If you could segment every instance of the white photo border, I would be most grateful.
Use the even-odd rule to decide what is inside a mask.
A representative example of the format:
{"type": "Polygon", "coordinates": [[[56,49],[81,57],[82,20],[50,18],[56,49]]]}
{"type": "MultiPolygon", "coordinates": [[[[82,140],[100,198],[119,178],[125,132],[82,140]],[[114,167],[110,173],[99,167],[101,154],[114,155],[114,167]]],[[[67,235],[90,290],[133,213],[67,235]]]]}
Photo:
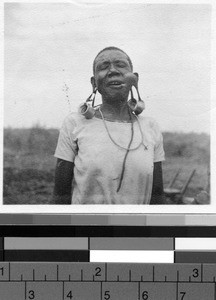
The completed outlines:
{"type": "MultiPolygon", "coordinates": [[[[164,4],[210,4],[212,7],[212,42],[211,55],[212,59],[211,90],[211,169],[211,205],[142,205],[70,205],[72,206],[64,205],[3,205],[3,199],[0,200],[0,213],[31,213],[35,214],[39,213],[46,214],[86,214],[143,214],[186,214],[184,215],[193,214],[202,214],[207,217],[209,213],[214,214],[216,218],[216,184],[214,184],[216,177],[216,155],[212,155],[216,152],[216,87],[215,83],[216,81],[216,59],[215,55],[216,51],[216,5],[214,0],[200,1],[191,1],[193,0],[185,1],[146,1],[120,0],[116,1],[106,0],[94,0],[94,4],[121,3],[164,4]]],[[[26,1],[8,1],[0,4],[0,10],[1,30],[0,34],[1,50],[4,48],[4,31],[3,33],[4,25],[4,3],[26,3],[26,1]]],[[[79,5],[84,5],[91,2],[89,1],[66,1],[62,2],[58,1],[40,1],[32,0],[27,3],[73,3],[79,5]]],[[[3,121],[4,116],[3,111],[3,101],[1,101],[0,110],[1,127],[0,138],[1,145],[3,145],[3,121]]],[[[3,181],[3,146],[1,148],[1,167],[0,176],[1,184],[3,181]]],[[[4,83],[4,76],[2,71],[0,79],[1,98],[4,99],[3,89],[4,83]]],[[[1,70],[3,70],[4,62],[4,51],[0,51],[0,63],[2,67],[1,70]]],[[[0,193],[3,194],[2,183],[0,186],[0,193]]]]}

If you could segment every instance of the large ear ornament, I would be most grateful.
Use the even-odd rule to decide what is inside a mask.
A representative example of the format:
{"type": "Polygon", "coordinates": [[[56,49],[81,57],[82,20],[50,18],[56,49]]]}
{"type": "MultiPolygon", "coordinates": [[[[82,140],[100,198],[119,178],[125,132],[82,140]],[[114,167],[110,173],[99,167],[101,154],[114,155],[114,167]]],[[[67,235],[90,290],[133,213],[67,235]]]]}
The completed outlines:
{"type": "Polygon", "coordinates": [[[145,104],[143,100],[141,98],[139,93],[138,84],[138,74],[130,73],[129,73],[126,80],[128,81],[131,87],[130,91],[131,93],[131,99],[129,99],[127,103],[130,109],[137,115],[141,113],[145,108],[145,104]],[[133,85],[135,88],[138,96],[138,100],[134,98],[132,89],[133,85]]]}
{"type": "Polygon", "coordinates": [[[141,113],[142,113],[142,112],[145,108],[145,104],[143,100],[140,99],[138,100],[134,98],[130,98],[132,99],[129,99],[127,103],[130,109],[137,115],[141,113]]]}
{"type": "Polygon", "coordinates": [[[82,103],[79,107],[79,110],[78,110],[80,114],[84,116],[86,119],[90,119],[94,117],[95,114],[94,103],[97,90],[96,88],[91,95],[87,98],[86,102],[82,103]]]}

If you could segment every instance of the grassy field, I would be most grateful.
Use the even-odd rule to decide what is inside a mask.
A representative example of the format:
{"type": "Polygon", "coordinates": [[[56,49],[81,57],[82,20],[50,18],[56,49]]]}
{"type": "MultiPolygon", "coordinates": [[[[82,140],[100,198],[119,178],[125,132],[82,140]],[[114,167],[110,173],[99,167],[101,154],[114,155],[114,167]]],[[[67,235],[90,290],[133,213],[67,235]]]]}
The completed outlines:
{"type": "MultiPolygon", "coordinates": [[[[36,126],[28,129],[16,129],[6,128],[4,131],[4,173],[3,194],[4,204],[51,204],[54,181],[54,172],[56,160],[53,155],[57,142],[58,134],[58,130],[54,129],[47,129],[36,126]]],[[[181,189],[192,169],[196,169],[195,174],[186,191],[185,195],[189,197],[193,197],[202,190],[206,190],[208,183],[208,169],[210,158],[210,137],[205,134],[198,134],[192,133],[188,134],[163,132],[164,140],[164,145],[166,156],[166,160],[163,164],[163,170],[164,186],[166,187],[172,179],[177,170],[182,169],[174,185],[175,188],[181,189]]]]}
{"type": "Polygon", "coordinates": [[[166,156],[166,161],[164,162],[163,169],[164,187],[167,187],[169,183],[172,179],[177,171],[178,169],[180,172],[178,176],[173,187],[179,189],[181,189],[186,182],[191,172],[195,170],[194,176],[189,184],[185,194],[186,197],[195,197],[200,191],[204,190],[209,192],[210,168],[210,137],[205,134],[199,134],[191,133],[187,134],[179,133],[169,133],[167,132],[163,134],[164,136],[164,145],[166,156]]]}

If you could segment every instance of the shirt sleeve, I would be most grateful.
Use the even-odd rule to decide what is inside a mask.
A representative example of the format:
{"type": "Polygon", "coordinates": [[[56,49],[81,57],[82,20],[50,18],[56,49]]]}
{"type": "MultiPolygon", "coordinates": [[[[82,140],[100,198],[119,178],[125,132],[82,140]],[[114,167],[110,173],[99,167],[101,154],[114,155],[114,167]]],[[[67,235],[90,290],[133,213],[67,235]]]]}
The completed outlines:
{"type": "Polygon", "coordinates": [[[75,138],[74,137],[73,133],[75,129],[76,125],[75,121],[71,115],[69,115],[64,121],[62,126],[60,130],[58,141],[56,149],[54,156],[61,159],[71,162],[73,162],[77,153],[77,143],[75,138]]]}
{"type": "Polygon", "coordinates": [[[154,162],[158,162],[163,161],[165,160],[165,156],[163,144],[163,137],[158,125],[155,121],[154,123],[155,140],[154,153],[154,162]]]}

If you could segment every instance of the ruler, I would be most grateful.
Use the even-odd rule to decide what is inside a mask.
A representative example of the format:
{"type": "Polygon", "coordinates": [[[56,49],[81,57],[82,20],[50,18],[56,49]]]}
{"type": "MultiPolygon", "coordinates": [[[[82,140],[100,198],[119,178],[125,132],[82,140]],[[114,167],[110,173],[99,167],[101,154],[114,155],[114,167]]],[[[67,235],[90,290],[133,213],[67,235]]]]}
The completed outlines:
{"type": "Polygon", "coordinates": [[[62,262],[58,263],[54,262],[0,262],[0,299],[3,300],[92,300],[199,300],[216,300],[216,264],[151,264],[129,263],[66,263],[62,262]]]}

